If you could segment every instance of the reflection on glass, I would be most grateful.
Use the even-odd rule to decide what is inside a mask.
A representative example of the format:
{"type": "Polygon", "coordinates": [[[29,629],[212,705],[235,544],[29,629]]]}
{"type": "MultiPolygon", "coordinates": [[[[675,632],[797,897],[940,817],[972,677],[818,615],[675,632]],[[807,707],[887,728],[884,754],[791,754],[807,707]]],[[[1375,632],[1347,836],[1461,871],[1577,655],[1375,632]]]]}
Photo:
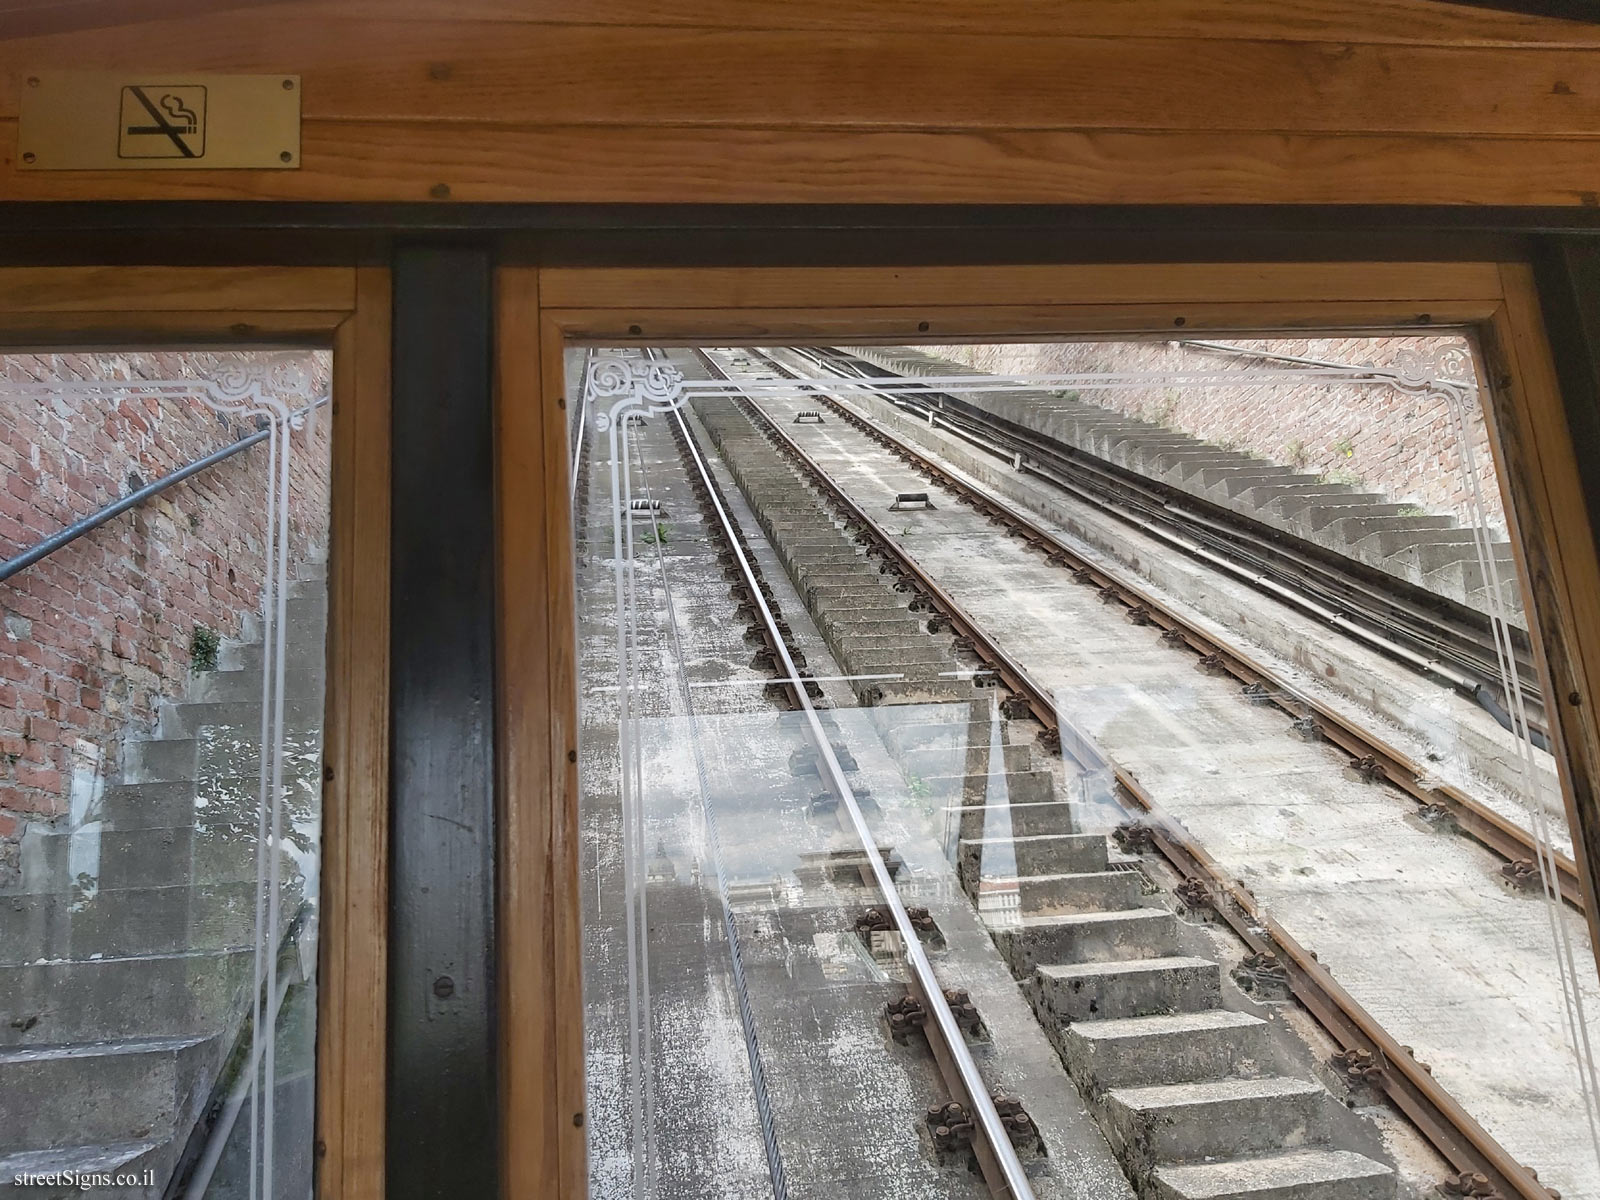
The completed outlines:
{"type": "Polygon", "coordinates": [[[590,1188],[594,1196],[977,1196],[1014,1161],[1023,1195],[1125,1197],[1514,1195],[1600,1197],[1600,1127],[1591,1039],[1600,998],[1470,339],[1430,336],[988,346],[596,351],[569,355],[580,630],[590,1188]],[[1474,1130],[1413,1124],[1415,1096],[1460,1105],[1474,1130]],[[899,904],[877,886],[881,860],[899,904]]]}
{"type": "Polygon", "coordinates": [[[0,1171],[25,1196],[80,1195],[97,1187],[136,1197],[310,1197],[313,1155],[315,987],[328,515],[328,354],[314,351],[172,351],[0,355],[0,605],[5,630],[0,650],[0,974],[0,1091],[7,1117],[0,1139],[0,1171]]]}

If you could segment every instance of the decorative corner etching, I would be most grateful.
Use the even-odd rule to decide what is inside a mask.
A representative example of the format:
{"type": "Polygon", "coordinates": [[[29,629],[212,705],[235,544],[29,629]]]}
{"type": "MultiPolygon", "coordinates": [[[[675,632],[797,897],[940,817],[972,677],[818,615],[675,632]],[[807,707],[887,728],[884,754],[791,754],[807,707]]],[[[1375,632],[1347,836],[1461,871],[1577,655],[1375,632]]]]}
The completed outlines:
{"type": "Polygon", "coordinates": [[[1436,394],[1450,394],[1460,399],[1477,390],[1476,369],[1469,349],[1462,345],[1451,345],[1429,352],[1413,349],[1401,350],[1395,357],[1394,364],[1388,368],[1375,369],[1375,373],[1386,378],[1396,386],[1408,391],[1436,394]]]}
{"type": "Polygon", "coordinates": [[[610,353],[596,355],[589,372],[589,398],[598,409],[601,401],[615,401],[608,411],[597,411],[593,425],[595,433],[608,433],[617,421],[630,412],[668,412],[680,407],[685,397],[683,372],[665,362],[610,353]]]}

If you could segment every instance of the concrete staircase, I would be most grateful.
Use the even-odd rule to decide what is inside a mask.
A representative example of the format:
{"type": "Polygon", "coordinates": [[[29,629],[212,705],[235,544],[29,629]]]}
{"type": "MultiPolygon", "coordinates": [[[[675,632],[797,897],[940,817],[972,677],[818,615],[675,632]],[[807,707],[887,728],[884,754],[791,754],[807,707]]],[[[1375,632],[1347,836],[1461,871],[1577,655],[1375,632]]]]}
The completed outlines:
{"type": "MultiPolygon", "coordinates": [[[[0,895],[0,1179],[22,1172],[151,1172],[153,1186],[123,1190],[119,1195],[159,1198],[253,1007],[262,653],[259,618],[251,617],[242,640],[222,646],[217,671],[194,676],[185,698],[162,705],[153,735],[125,742],[121,777],[107,785],[74,826],[30,833],[23,843],[21,881],[0,895]]],[[[287,606],[285,772],[288,800],[277,943],[315,885],[327,592],[319,564],[309,564],[289,587],[287,606]]],[[[20,1189],[27,1197],[82,1195],[75,1189],[20,1189]]]]}
{"type": "MultiPolygon", "coordinates": [[[[1511,546],[1500,531],[1461,527],[1453,515],[1431,513],[1376,492],[1365,491],[1206,442],[1080,398],[1039,391],[960,393],[950,389],[959,399],[1001,419],[1143,475],[1370,566],[1482,613],[1490,611],[1490,584],[1478,556],[1476,537],[1484,533],[1501,587],[1507,619],[1524,624],[1511,546]]],[[[849,347],[849,352],[905,376],[986,376],[973,368],[903,348],[849,347]]]]}
{"type": "Polygon", "coordinates": [[[1217,962],[1181,952],[1175,913],[1141,897],[1138,874],[1112,870],[1105,838],[1061,834],[1063,855],[1050,875],[1029,875],[1029,865],[1018,860],[1023,906],[1021,920],[993,934],[1141,1195],[1158,1200],[1391,1200],[1396,1192],[1392,1168],[1338,1145],[1332,1119],[1340,1107],[1318,1082],[1276,1070],[1266,1020],[1224,1007],[1222,973],[1217,962]]]}

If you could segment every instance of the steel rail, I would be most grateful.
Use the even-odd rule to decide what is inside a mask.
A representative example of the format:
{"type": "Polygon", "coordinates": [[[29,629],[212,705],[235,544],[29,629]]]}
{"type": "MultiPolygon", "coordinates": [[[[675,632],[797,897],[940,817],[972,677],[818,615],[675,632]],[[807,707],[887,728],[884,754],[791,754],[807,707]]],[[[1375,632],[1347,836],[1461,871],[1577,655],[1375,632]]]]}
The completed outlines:
{"type": "MultiPolygon", "coordinates": [[[[991,1191],[1013,1200],[1035,1200],[1030,1182],[991,1097],[899,894],[887,865],[807,691],[805,677],[800,675],[749,559],[734,532],[737,527],[727,511],[692,436],[685,440],[700,472],[761,621],[782,672],[781,677],[804,716],[807,730],[817,752],[823,782],[847,813],[871,873],[902,942],[912,980],[911,991],[931,1020],[923,1029],[953,1098],[971,1113],[981,1138],[973,1147],[991,1191]]],[[[709,370],[727,379],[721,368],[702,351],[696,351],[709,370]]]]}
{"type": "MultiPolygon", "coordinates": [[[[1248,687],[1258,684],[1265,692],[1256,694],[1296,719],[1312,718],[1319,734],[1348,753],[1373,778],[1382,777],[1423,805],[1442,804],[1462,831],[1510,863],[1541,860],[1533,834],[1453,785],[1427,782],[1428,770],[1398,748],[1322,701],[1298,692],[1263,661],[1236,644],[1225,643],[1191,624],[1151,591],[1126,576],[1085,558],[1064,540],[1016,508],[968,482],[939,461],[836,397],[813,391],[813,395],[854,426],[981,510],[1018,530],[1023,538],[1065,566],[1086,574],[1089,582],[1114,594],[1129,610],[1140,609],[1149,623],[1177,633],[1188,646],[1248,687]]],[[[1561,898],[1581,912],[1586,903],[1576,865],[1570,856],[1553,852],[1561,898]]],[[[780,363],[769,360],[775,369],[788,370],[780,363]]]]}
{"type": "MultiPolygon", "coordinates": [[[[1164,812],[1132,773],[1110,761],[1118,787],[1134,807],[1151,817],[1153,840],[1166,859],[1186,878],[1201,881],[1216,899],[1213,908],[1254,952],[1271,951],[1287,962],[1289,990],[1343,1049],[1370,1053],[1380,1069],[1376,1085],[1456,1170],[1480,1173],[1517,1200],[1553,1200],[1550,1191],[1470,1116],[1442,1085],[1339,984],[1319,961],[1261,909],[1247,890],[1227,876],[1183,826],[1164,812]]],[[[1060,717],[1052,697],[983,630],[874,519],[870,517],[784,429],[758,406],[743,400],[799,467],[849,514],[972,642],[981,659],[993,664],[1005,682],[1061,744],[1094,744],[1060,717]]],[[[923,457],[907,447],[901,456],[913,461],[923,457]]],[[[1108,761],[1095,750],[1095,766],[1108,761]]]]}

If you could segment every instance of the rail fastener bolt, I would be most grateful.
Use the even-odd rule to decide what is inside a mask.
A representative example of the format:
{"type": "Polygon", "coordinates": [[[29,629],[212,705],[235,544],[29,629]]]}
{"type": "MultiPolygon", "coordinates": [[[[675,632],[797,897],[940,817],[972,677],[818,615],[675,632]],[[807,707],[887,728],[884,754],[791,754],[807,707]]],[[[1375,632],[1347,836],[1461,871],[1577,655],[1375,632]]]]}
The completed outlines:
{"type": "Polygon", "coordinates": [[[1113,838],[1124,852],[1132,854],[1139,854],[1151,851],[1154,847],[1154,830],[1143,822],[1134,821],[1120,825],[1113,830],[1113,838]]]}
{"type": "Polygon", "coordinates": [[[982,1024],[978,1010],[971,1001],[969,993],[964,989],[945,989],[943,995],[959,1026],[970,1036],[976,1037],[980,1033],[982,1024]]]}
{"type": "Polygon", "coordinates": [[[1372,783],[1383,777],[1384,771],[1382,766],[1373,755],[1365,755],[1351,763],[1350,770],[1365,783],[1372,783]]]}
{"type": "Polygon", "coordinates": [[[925,1119],[937,1148],[942,1151],[953,1151],[966,1148],[970,1143],[975,1132],[974,1123],[964,1106],[953,1102],[947,1104],[930,1107],[927,1111],[925,1119]]]}
{"type": "Polygon", "coordinates": [[[1189,878],[1174,889],[1174,894],[1182,903],[1186,910],[1195,911],[1212,908],[1213,904],[1212,890],[1204,880],[1197,878],[1189,878]]]}
{"type": "Polygon", "coordinates": [[[1441,1195],[1450,1198],[1469,1197],[1473,1200],[1505,1200],[1504,1196],[1484,1174],[1467,1171],[1449,1175],[1440,1183],[1438,1190],[1441,1195]]]}
{"type": "Polygon", "coordinates": [[[1342,1072],[1351,1087],[1366,1086],[1373,1086],[1379,1083],[1383,1076],[1383,1069],[1372,1052],[1363,1048],[1356,1047],[1331,1055],[1331,1063],[1342,1072]]]}
{"type": "Polygon", "coordinates": [[[1502,865],[1501,872],[1506,881],[1519,890],[1534,890],[1541,886],[1542,877],[1538,864],[1532,859],[1517,859],[1502,865]]]}
{"type": "Polygon", "coordinates": [[[1288,970],[1276,954],[1270,951],[1262,951],[1248,956],[1231,972],[1231,976],[1241,989],[1260,1000],[1286,999],[1290,992],[1288,970]]]}
{"type": "Polygon", "coordinates": [[[892,1037],[899,1044],[907,1044],[911,1033],[925,1025],[927,1018],[927,1014],[922,1005],[909,994],[899,999],[888,1002],[885,1010],[892,1037]]]}

